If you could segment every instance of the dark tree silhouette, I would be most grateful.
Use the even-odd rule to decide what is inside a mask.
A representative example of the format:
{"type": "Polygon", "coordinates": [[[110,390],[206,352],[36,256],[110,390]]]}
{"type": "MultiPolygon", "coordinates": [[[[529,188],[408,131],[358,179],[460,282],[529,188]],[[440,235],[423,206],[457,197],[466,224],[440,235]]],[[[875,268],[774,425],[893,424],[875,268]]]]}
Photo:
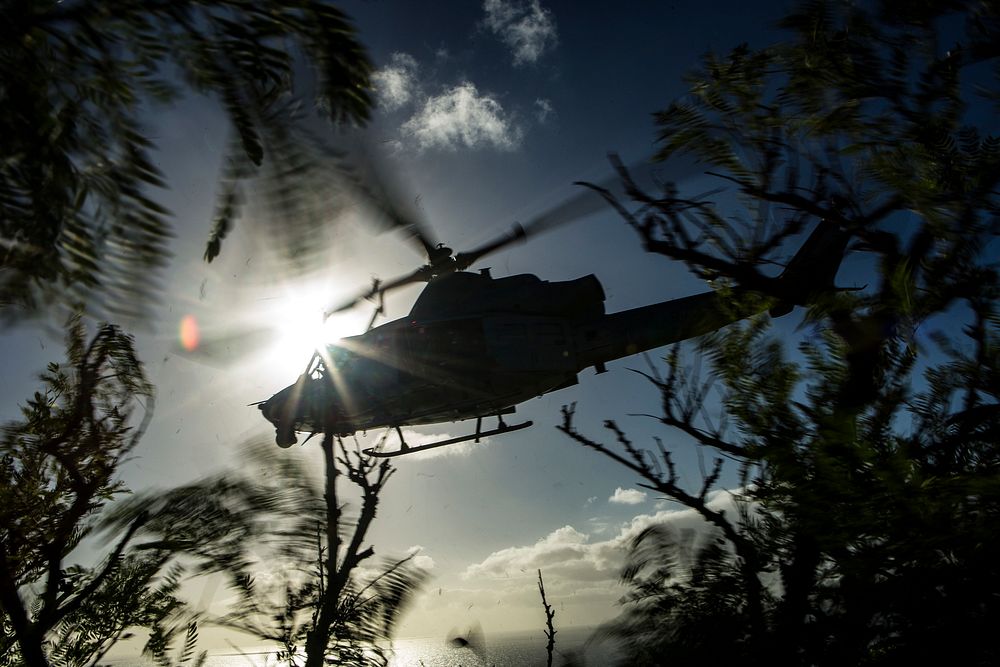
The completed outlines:
{"type": "Polygon", "coordinates": [[[98,527],[97,518],[108,502],[126,489],[115,477],[120,462],[135,448],[152,414],[153,393],[134,351],[132,339],[115,327],[104,324],[88,343],[83,325],[77,317],[69,323],[67,363],[51,363],[40,378],[44,386],[22,408],[22,419],[3,426],[0,495],[0,606],[3,612],[3,637],[0,643],[0,664],[47,665],[51,663],[81,665],[97,659],[131,627],[142,626],[165,638],[180,603],[173,597],[179,571],[164,572],[167,556],[156,551],[134,552],[127,547],[146,517],[140,513],[123,526],[102,564],[89,568],[67,563],[72,551],[98,527]]]}
{"type": "MultiPolygon", "coordinates": [[[[4,137],[0,189],[0,316],[8,321],[63,305],[135,324],[148,316],[159,292],[159,271],[169,259],[170,214],[156,199],[155,190],[166,187],[143,122],[158,108],[194,91],[218,100],[234,131],[224,158],[216,211],[204,258],[212,262],[241,211],[250,179],[265,208],[262,230],[282,257],[299,270],[318,256],[316,238],[345,193],[372,198],[354,172],[313,130],[317,116],[337,124],[364,124],[370,111],[370,63],[346,15],[326,1],[248,2],[244,0],[140,1],[60,3],[14,0],[5,3],[0,52],[0,132],[4,137]],[[340,187],[331,187],[329,175],[341,176],[340,187]]],[[[242,606],[224,621],[284,643],[288,654],[304,642],[309,664],[320,664],[329,654],[346,663],[384,657],[373,640],[386,637],[420,575],[407,558],[388,564],[371,580],[359,578],[357,569],[374,552],[361,547],[391,467],[375,466],[339,444],[340,464],[335,464],[333,439],[323,440],[329,473],[326,502],[290,468],[281,489],[240,478],[222,479],[202,496],[191,486],[141,504],[124,503],[103,520],[103,529],[119,533],[107,562],[93,570],[63,565],[67,556],[94,528],[103,505],[125,489],[113,479],[118,465],[140,438],[146,422],[132,423],[133,403],[153,400],[128,336],[106,325],[85,349],[78,320],[71,328],[71,367],[49,366],[45,390],[28,403],[24,421],[5,427],[0,600],[3,604],[2,660],[15,664],[82,664],[99,660],[108,647],[139,626],[151,629],[145,652],[159,664],[170,664],[170,644],[180,638],[179,663],[201,662],[194,652],[198,629],[174,594],[183,571],[169,564],[183,554],[194,555],[201,571],[227,571],[240,586],[242,606]],[[267,542],[290,563],[318,562],[314,573],[289,568],[280,605],[253,583],[252,536],[264,535],[262,517],[277,518],[306,532],[283,528],[267,542]],[[336,479],[345,473],[363,494],[361,513],[348,537],[336,496],[336,479]],[[267,604],[281,611],[279,625],[267,629],[252,612],[267,604]],[[137,532],[146,540],[133,549],[137,532]]]]}
{"type": "Polygon", "coordinates": [[[374,548],[365,544],[367,533],[375,519],[380,494],[394,471],[387,459],[378,463],[330,435],[319,441],[325,458],[325,483],[320,489],[303,464],[268,442],[248,443],[241,469],[163,493],[146,493],[117,505],[110,522],[119,528],[129,525],[139,516],[147,517],[139,533],[140,546],[195,558],[198,573],[220,572],[227,576],[237,600],[223,616],[207,618],[210,622],[243,632],[280,647],[276,657],[287,664],[321,665],[330,663],[349,665],[387,664],[385,642],[391,639],[395,623],[426,575],[412,563],[412,555],[361,568],[374,554],[374,548]],[[338,495],[338,481],[345,476],[361,499],[357,516],[345,516],[347,505],[338,495]]]}
{"type": "Polygon", "coordinates": [[[993,528],[1000,517],[1000,461],[996,438],[1000,405],[996,260],[1000,140],[972,124],[970,112],[997,102],[1000,10],[995,3],[952,2],[855,4],[809,1],[782,21],[792,38],[760,51],[741,46],[723,58],[707,55],[703,68],[691,75],[691,94],[657,115],[662,160],[684,152],[696,156],[741,194],[746,214],[734,219],[702,199],[682,197],[671,184],[649,193],[621,172],[633,203],[613,202],[649,250],[682,261],[735,299],[766,298],[777,315],[796,302],[766,268],[802,232],[822,220],[848,233],[870,283],[854,292],[815,290],[831,277],[800,272],[810,302],[797,361],[771,333],[768,317],[737,324],[701,342],[709,378],[685,367],[676,348],[668,355],[666,373],[648,373],[663,398],[659,421],[716,454],[716,463],[697,492],[679,485],[669,449],[659,443],[655,455],[636,445],[614,421],[606,422],[617,444],[608,446],[576,430],[569,407],[561,430],[636,472],[644,485],[698,512],[713,529],[704,541],[692,543],[657,527],[637,538],[623,579],[632,587],[621,616],[606,631],[622,641],[629,665],[717,657],[783,664],[897,664],[919,660],[988,665],[999,659],[989,626],[998,615],[1000,541],[993,528]],[[726,458],[737,462],[743,483],[731,491],[737,512],[724,512],[710,502],[726,458]]]}
{"type": "Polygon", "coordinates": [[[294,225],[283,218],[267,229],[293,253],[305,246],[324,202],[305,189],[330,162],[303,131],[301,120],[314,110],[333,122],[364,123],[372,104],[369,89],[370,62],[345,14],[324,1],[250,2],[243,0],[120,1],[56,3],[40,0],[8,0],[3,3],[4,22],[0,32],[0,133],[4,138],[0,168],[0,311],[9,320],[54,303],[85,303],[88,311],[140,321],[158,294],[158,270],[169,260],[170,213],[154,199],[153,191],[167,186],[151,155],[156,146],[143,125],[155,109],[193,91],[217,99],[235,132],[225,159],[215,218],[205,257],[213,260],[242,207],[246,179],[261,174],[260,190],[275,211],[294,215],[294,225]]]}

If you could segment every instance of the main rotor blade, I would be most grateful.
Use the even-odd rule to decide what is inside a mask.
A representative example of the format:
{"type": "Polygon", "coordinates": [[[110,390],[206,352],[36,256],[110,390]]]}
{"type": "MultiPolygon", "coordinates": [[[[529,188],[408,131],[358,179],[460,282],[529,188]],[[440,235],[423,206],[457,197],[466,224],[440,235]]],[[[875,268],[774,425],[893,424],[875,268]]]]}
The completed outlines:
{"type": "MultiPolygon", "coordinates": [[[[470,251],[455,255],[455,270],[464,270],[483,257],[515,243],[566,224],[581,220],[595,213],[608,209],[608,203],[590,186],[579,184],[583,188],[576,194],[521,224],[517,224],[508,232],[470,251]]],[[[653,180],[660,183],[673,180],[678,181],[685,179],[697,171],[697,164],[693,159],[681,156],[666,163],[653,163],[649,160],[640,161],[628,168],[629,175],[637,181],[653,180]]],[[[625,194],[620,174],[615,173],[598,182],[598,187],[619,194],[625,194]]],[[[618,158],[613,155],[612,164],[618,158]]]]}
{"type": "Polygon", "coordinates": [[[324,312],[324,320],[335,313],[346,311],[364,301],[372,299],[382,293],[408,284],[428,281],[432,276],[431,267],[423,266],[408,274],[385,283],[376,281],[371,288],[344,302],[324,312]]]}
{"type": "MultiPolygon", "coordinates": [[[[388,291],[407,284],[428,281],[435,277],[466,269],[481,258],[527,238],[578,220],[606,209],[608,202],[589,185],[580,183],[582,189],[576,194],[532,218],[524,224],[515,224],[511,230],[472,250],[454,255],[453,260],[448,257],[450,250],[446,248],[438,249],[419,223],[408,223],[409,218],[393,214],[398,228],[412,231],[412,237],[422,245],[430,260],[429,264],[421,267],[411,273],[385,283],[377,282],[368,290],[326,312],[324,318],[334,313],[348,310],[364,300],[369,300],[388,291]]],[[[663,177],[676,175],[676,180],[681,180],[695,171],[695,163],[692,159],[676,158],[666,164],[643,161],[629,168],[630,175],[637,180],[647,180],[652,175],[657,182],[671,180],[663,177]]],[[[621,176],[616,173],[602,180],[597,186],[608,191],[623,191],[621,176]]],[[[373,196],[372,201],[385,201],[387,216],[393,201],[399,201],[390,196],[379,200],[373,196]]],[[[370,183],[385,183],[376,177],[370,183]]],[[[388,173],[377,169],[372,173],[383,174],[388,173]]]]}
{"type": "Polygon", "coordinates": [[[464,270],[483,257],[529,237],[584,218],[607,208],[607,204],[602,197],[592,190],[584,188],[576,194],[536,216],[523,224],[515,224],[510,231],[470,251],[460,253],[455,256],[455,270],[464,270]]]}
{"type": "Polygon", "coordinates": [[[608,210],[607,204],[601,196],[595,196],[595,192],[582,187],[579,192],[549,209],[535,216],[522,225],[525,236],[537,234],[584,218],[599,211],[608,210]]]}
{"type": "Polygon", "coordinates": [[[385,229],[399,230],[406,241],[414,245],[429,258],[438,245],[438,241],[416,206],[417,198],[410,196],[410,190],[401,181],[398,170],[389,166],[376,147],[366,140],[357,138],[345,158],[348,169],[346,177],[347,185],[361,201],[382,218],[375,223],[381,223],[385,229]]]}

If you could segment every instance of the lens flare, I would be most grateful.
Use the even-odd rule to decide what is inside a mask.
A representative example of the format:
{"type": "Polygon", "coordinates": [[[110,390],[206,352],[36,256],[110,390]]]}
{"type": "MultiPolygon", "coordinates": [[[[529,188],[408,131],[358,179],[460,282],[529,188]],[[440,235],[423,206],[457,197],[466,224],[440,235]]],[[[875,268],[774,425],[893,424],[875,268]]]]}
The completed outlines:
{"type": "Polygon", "coordinates": [[[200,339],[200,334],[197,322],[193,315],[186,315],[180,320],[179,333],[180,343],[184,350],[190,352],[195,350],[198,346],[200,339]]]}

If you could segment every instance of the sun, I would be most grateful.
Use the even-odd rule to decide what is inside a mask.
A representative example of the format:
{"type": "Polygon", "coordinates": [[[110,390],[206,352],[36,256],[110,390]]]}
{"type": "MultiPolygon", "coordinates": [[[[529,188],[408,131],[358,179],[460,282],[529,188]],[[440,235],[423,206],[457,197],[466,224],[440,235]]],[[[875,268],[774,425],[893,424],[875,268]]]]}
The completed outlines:
{"type": "Polygon", "coordinates": [[[320,293],[292,295],[279,301],[268,315],[277,334],[268,354],[269,361],[286,372],[303,372],[313,352],[348,336],[363,333],[365,319],[363,315],[352,313],[335,313],[324,321],[323,315],[325,300],[320,293]]]}

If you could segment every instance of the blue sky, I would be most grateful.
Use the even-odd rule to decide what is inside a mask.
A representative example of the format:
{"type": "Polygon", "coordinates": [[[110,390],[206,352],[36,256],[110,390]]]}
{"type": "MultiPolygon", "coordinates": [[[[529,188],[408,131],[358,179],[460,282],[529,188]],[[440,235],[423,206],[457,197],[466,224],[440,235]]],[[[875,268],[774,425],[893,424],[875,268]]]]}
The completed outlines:
{"type": "MultiPolygon", "coordinates": [[[[370,131],[391,153],[437,235],[456,250],[471,248],[577,191],[571,182],[607,176],[606,152],[618,150],[629,163],[652,153],[655,137],[651,114],[684,92],[682,77],[709,48],[723,52],[745,41],[759,47],[777,35],[770,28],[785,8],[782,3],[706,2],[554,2],[550,0],[418,3],[402,0],[343,2],[376,64],[379,103],[370,131]]],[[[644,359],[637,357],[609,364],[609,374],[581,373],[580,385],[520,405],[517,417],[536,421],[533,428],[479,445],[462,445],[425,458],[403,459],[386,491],[372,538],[380,555],[400,554],[417,546],[434,579],[402,627],[402,635],[443,636],[450,628],[478,620],[486,632],[538,628],[545,622],[535,587],[535,568],[542,568],[558,625],[590,625],[615,615],[618,573],[627,539],[652,520],[691,521],[676,507],[637,489],[628,471],[576,445],[555,430],[561,405],[576,402],[580,429],[599,437],[603,419],[617,418],[639,444],[660,433],[676,453],[681,479],[690,489],[700,486],[698,459],[688,440],[658,430],[652,420],[626,414],[658,412],[658,395],[632,368],[646,368],[644,359]]],[[[315,318],[321,308],[368,285],[372,274],[386,279],[413,269],[423,260],[392,234],[373,237],[361,224],[335,228],[327,236],[329,268],[305,281],[276,274],[257,238],[238,229],[212,266],[202,262],[226,126],[213,102],[196,97],[149,120],[171,188],[162,199],[175,213],[177,235],[166,296],[157,321],[136,337],[158,391],[156,417],[124,475],[130,487],[171,486],[238,463],[236,442],[272,432],[252,404],[291,383],[311,354],[308,347],[262,350],[228,369],[206,368],[170,354],[180,318],[193,312],[206,331],[278,323],[295,330],[298,317],[315,318]]],[[[604,285],[609,313],[705,290],[678,264],[644,253],[635,235],[610,210],[484,260],[496,277],[531,272],[546,280],[568,280],[594,272],[604,285]]],[[[61,352],[60,341],[25,327],[6,333],[2,416],[14,417],[14,405],[33,390],[32,376],[61,352]]],[[[389,318],[404,316],[420,288],[402,289],[388,300],[389,318]]],[[[469,423],[420,428],[414,438],[466,434],[469,423]]],[[[343,334],[361,333],[369,313],[363,309],[341,320],[343,334]]],[[[314,442],[287,452],[320,463],[320,453],[314,442]]],[[[692,172],[684,184],[696,191],[705,179],[692,172]]],[[[226,593],[215,589],[197,594],[223,602],[226,593]]]]}

